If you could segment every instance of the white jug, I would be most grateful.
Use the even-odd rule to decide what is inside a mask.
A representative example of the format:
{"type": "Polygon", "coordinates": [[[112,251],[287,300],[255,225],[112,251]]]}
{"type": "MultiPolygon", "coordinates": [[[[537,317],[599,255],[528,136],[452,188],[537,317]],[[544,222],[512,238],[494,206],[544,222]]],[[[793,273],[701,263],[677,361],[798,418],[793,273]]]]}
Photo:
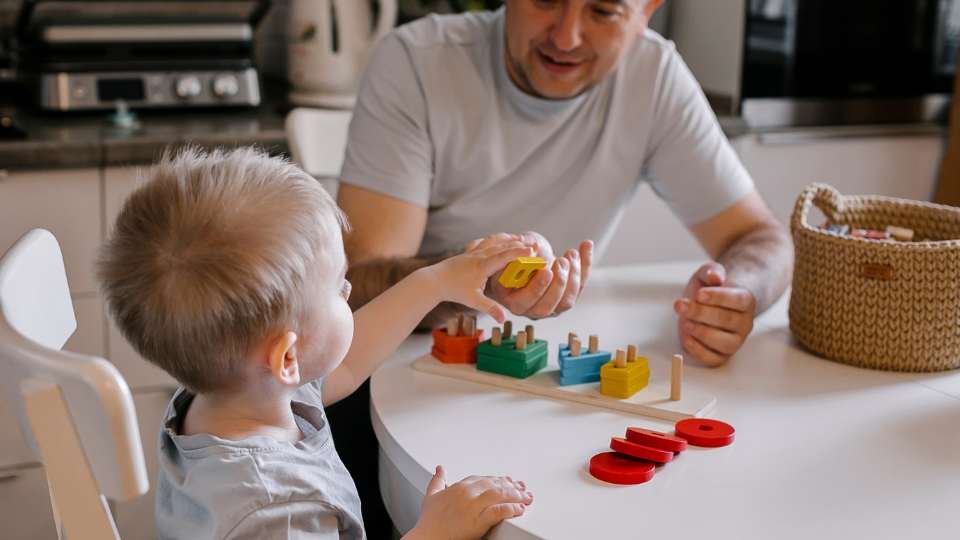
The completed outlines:
{"type": "Polygon", "coordinates": [[[358,83],[373,45],[394,27],[397,14],[397,0],[291,0],[288,22],[288,80],[291,85],[289,99],[293,104],[331,108],[352,108],[355,102],[358,83]],[[378,19],[373,21],[373,2],[379,5],[378,19]]]}

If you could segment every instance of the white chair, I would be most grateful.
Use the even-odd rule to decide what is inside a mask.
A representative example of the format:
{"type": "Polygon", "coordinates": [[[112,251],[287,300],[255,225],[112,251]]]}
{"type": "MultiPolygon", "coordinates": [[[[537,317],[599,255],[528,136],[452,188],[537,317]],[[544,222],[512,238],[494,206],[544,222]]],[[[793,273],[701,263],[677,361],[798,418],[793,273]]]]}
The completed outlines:
{"type": "Polygon", "coordinates": [[[333,110],[306,108],[295,108],[286,116],[285,129],[292,158],[306,172],[319,180],[332,196],[336,196],[337,181],[341,172],[347,141],[348,130],[352,114],[350,110],[333,110]]]}
{"type": "Polygon", "coordinates": [[[127,385],[115,367],[104,359],[59,350],[77,328],[60,248],[54,236],[46,230],[36,229],[24,235],[0,260],[0,386],[7,402],[17,415],[22,434],[44,466],[58,534],[71,540],[120,538],[106,500],[125,501],[146,493],[149,485],[133,401],[127,385]]]}

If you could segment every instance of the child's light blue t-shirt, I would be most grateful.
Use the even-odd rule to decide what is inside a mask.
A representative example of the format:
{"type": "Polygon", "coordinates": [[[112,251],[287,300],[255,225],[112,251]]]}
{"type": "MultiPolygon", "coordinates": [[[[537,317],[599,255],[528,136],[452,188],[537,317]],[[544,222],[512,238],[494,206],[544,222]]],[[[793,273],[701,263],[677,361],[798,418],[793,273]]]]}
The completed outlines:
{"type": "Polygon", "coordinates": [[[156,515],[159,539],[282,538],[336,538],[365,539],[361,518],[360,502],[354,483],[335,450],[330,429],[324,413],[318,384],[312,383],[299,388],[291,406],[304,438],[296,443],[280,442],[268,437],[253,437],[237,441],[227,440],[206,434],[180,436],[179,429],[194,395],[182,388],[175,394],[166,412],[159,444],[159,471],[156,495],[156,515]]]}

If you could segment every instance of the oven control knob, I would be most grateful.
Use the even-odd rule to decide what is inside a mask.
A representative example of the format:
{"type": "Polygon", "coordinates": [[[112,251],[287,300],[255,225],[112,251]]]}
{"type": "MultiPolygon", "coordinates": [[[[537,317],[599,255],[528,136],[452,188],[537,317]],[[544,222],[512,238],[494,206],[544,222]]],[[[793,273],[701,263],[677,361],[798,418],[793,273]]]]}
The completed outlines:
{"type": "Polygon", "coordinates": [[[202,86],[200,80],[195,76],[185,76],[177,79],[175,86],[175,92],[178,97],[182,99],[188,99],[196,97],[200,95],[202,91],[202,86]]]}
{"type": "Polygon", "coordinates": [[[240,92],[239,83],[236,77],[230,74],[217,76],[213,81],[212,86],[212,90],[215,96],[219,98],[229,98],[235,96],[240,92]]]}

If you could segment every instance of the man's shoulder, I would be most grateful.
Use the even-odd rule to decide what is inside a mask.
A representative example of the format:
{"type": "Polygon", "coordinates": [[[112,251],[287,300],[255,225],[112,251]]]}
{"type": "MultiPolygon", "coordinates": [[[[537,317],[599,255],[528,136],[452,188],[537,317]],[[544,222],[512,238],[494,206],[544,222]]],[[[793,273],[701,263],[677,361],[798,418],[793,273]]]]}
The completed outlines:
{"type": "Polygon", "coordinates": [[[442,15],[432,14],[399,27],[393,31],[394,36],[412,50],[450,47],[457,48],[478,45],[485,45],[489,40],[498,16],[497,12],[480,12],[454,15],[442,15]]]}
{"type": "Polygon", "coordinates": [[[660,72],[664,66],[678,58],[679,55],[673,42],[665,38],[655,31],[647,29],[642,37],[633,43],[624,58],[624,65],[630,72],[647,78],[652,73],[660,72]]]}

